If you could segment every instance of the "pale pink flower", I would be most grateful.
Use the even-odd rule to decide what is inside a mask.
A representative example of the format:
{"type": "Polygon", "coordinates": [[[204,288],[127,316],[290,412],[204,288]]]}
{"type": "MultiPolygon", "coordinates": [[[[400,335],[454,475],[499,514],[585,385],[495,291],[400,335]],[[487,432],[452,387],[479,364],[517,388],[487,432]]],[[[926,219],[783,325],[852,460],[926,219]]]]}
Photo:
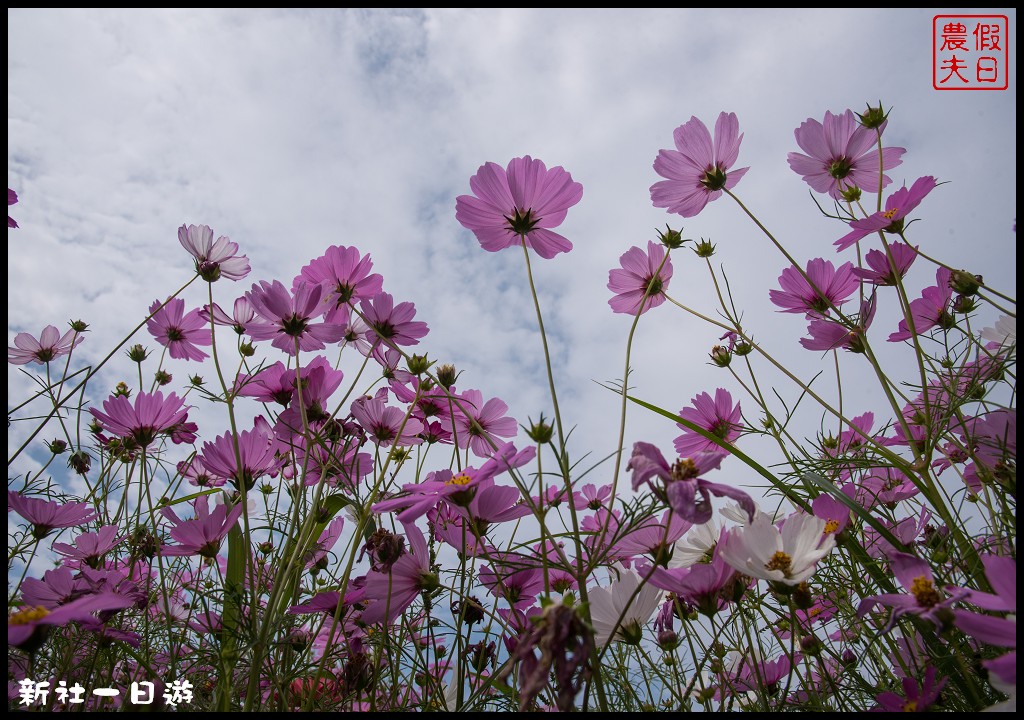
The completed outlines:
{"type": "Polygon", "coordinates": [[[814,573],[816,564],[832,550],[836,543],[834,534],[825,532],[826,521],[809,514],[797,512],[787,518],[780,529],[764,516],[758,515],[748,526],[731,529],[717,548],[726,563],[745,575],[794,586],[806,580],[814,573]]]}
{"type": "Polygon", "coordinates": [[[134,406],[129,398],[123,395],[112,396],[103,402],[103,412],[91,407],[90,412],[99,422],[104,429],[122,438],[128,437],[141,447],[146,447],[161,434],[170,434],[186,421],[189,407],[184,405],[184,399],[171,392],[165,399],[161,391],[153,393],[139,393],[136,397],[134,406]]]}
{"type": "Polygon", "coordinates": [[[527,155],[510,161],[505,169],[493,162],[484,163],[469,181],[473,195],[460,195],[456,201],[456,219],[475,234],[483,249],[492,252],[523,244],[535,250],[541,257],[548,259],[572,249],[572,243],[551,229],[563,223],[569,209],[582,199],[583,189],[561,166],[548,169],[544,163],[527,155]]]}
{"type": "MultiPolygon", "coordinates": [[[[792,152],[788,154],[788,163],[816,192],[827,193],[836,200],[842,200],[842,190],[856,186],[867,192],[879,192],[879,161],[875,147],[878,137],[876,131],[861,126],[850,109],[838,116],[826,111],[823,123],[810,117],[796,129],[794,134],[798,145],[806,154],[792,152]]],[[[887,171],[901,164],[904,148],[891,147],[882,149],[882,170],[887,171]]],[[[883,174],[882,187],[891,183],[891,179],[883,174]]]]}
{"type": "Polygon", "coordinates": [[[611,269],[607,286],[615,295],[608,302],[614,312],[634,315],[644,313],[666,301],[664,293],[673,274],[671,260],[666,257],[666,248],[662,245],[649,240],[646,254],[641,248],[634,246],[620,256],[621,269],[611,269]]]}
{"type": "Polygon", "coordinates": [[[63,336],[55,326],[48,325],[42,331],[38,340],[28,333],[20,333],[15,336],[14,343],[15,347],[9,347],[8,362],[12,364],[23,365],[32,362],[39,364],[45,364],[57,358],[70,354],[73,348],[84,340],[84,336],[73,329],[68,330],[63,336]]]}
{"type": "Polygon", "coordinates": [[[250,270],[249,260],[246,256],[237,254],[239,246],[223,235],[214,242],[212,229],[206,225],[183,225],[178,230],[179,243],[195,258],[196,272],[206,281],[213,282],[222,277],[237,281],[249,274],[250,270]]]}
{"type": "Polygon", "coordinates": [[[737,160],[743,134],[739,132],[738,119],[734,113],[721,112],[716,122],[714,140],[704,123],[695,116],[675,130],[673,134],[676,150],[661,149],[653,165],[657,174],[666,179],[651,186],[650,192],[653,205],[684,217],[693,217],[700,213],[708,203],[719,198],[724,190],[732,190],[749,168],[730,169],[737,160]]]}

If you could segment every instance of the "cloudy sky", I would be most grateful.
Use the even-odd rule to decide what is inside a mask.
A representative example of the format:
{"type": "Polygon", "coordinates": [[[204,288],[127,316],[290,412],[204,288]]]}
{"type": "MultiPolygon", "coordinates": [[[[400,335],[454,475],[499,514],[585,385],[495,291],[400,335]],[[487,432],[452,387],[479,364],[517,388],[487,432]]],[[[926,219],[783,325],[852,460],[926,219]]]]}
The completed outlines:
{"type": "MultiPolygon", "coordinates": [[[[1010,44],[1007,91],[945,92],[932,89],[932,10],[13,10],[8,10],[8,185],[20,194],[8,247],[8,339],[77,318],[92,326],[80,356],[94,362],[146,315],[147,306],[187,281],[193,264],[175,238],[181,223],[206,224],[239,244],[254,269],[247,281],[216,284],[217,298],[224,307],[259,279],[290,281],[301,267],[335,243],[368,252],[396,301],[411,301],[432,330],[417,349],[465,371],[459,386],[504,398],[519,421],[551,411],[522,252],[487,253],[455,219],[455,200],[482,163],[529,155],[566,168],[585,190],[560,229],[576,246],[570,254],[534,263],[566,420],[576,427],[572,455],[610,453],[617,434],[618,398],[597,384],[621,377],[629,318],[609,311],[608,272],[631,245],[645,245],[665,223],[713,241],[747,329],[803,377],[832,372],[832,360],[798,347],[806,325],[799,316],[777,314],[767,298],[786,262],[727,197],[688,221],[651,206],[652,163],[660,148],[671,148],[673,129],[697,115],[711,127],[720,110],[736,112],[744,137],[738,165],[751,167],[735,191],[801,262],[819,256],[836,259],[831,247],[845,227],[819,214],[804,183],[785,163],[800,122],[880,101],[892,109],[885,143],[907,148],[903,164],[890,173],[896,187],[928,174],[944,182],[919,207],[910,237],[930,254],[977,273],[1008,294],[1016,293],[1016,45],[1010,44]]],[[[675,411],[719,384],[744,397],[732,378],[706,361],[721,332],[665,304],[641,320],[633,357],[635,393],[675,411]]],[[[688,250],[676,254],[670,295],[710,316],[716,306],[707,270],[688,250]]],[[[649,439],[670,452],[673,424],[635,408],[626,441],[649,439]]],[[[851,415],[879,406],[868,376],[844,398],[851,415]]],[[[9,406],[20,400],[27,386],[21,371],[9,365],[9,406]]],[[[934,269],[920,263],[908,281],[912,294],[934,281],[934,269]]],[[[882,307],[874,336],[880,346],[897,321],[890,308],[882,307]]],[[[101,374],[97,398],[129,370],[101,374]]],[[[839,358],[851,378],[864,369],[858,356],[839,358]]],[[[822,413],[808,412],[805,434],[818,431],[822,413]]],[[[1016,42],[1015,10],[972,11],[1009,14],[1011,44],[1016,42]]],[[[894,364],[907,358],[904,347],[888,346],[894,364]]],[[[796,391],[780,381],[778,393],[791,403],[796,391]]],[[[196,369],[180,363],[171,368],[182,379],[196,369]]],[[[191,308],[202,300],[197,287],[186,295],[191,308]]],[[[978,318],[991,326],[997,314],[988,308],[978,318]]],[[[202,428],[208,437],[224,431],[216,425],[202,428]]]]}

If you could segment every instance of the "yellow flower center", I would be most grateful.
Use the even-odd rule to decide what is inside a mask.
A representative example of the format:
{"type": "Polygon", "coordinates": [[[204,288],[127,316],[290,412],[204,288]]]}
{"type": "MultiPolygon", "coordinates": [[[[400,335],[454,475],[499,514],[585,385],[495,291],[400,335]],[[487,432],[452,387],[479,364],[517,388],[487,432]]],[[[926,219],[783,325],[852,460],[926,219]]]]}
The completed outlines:
{"type": "Polygon", "coordinates": [[[903,704],[902,708],[901,708],[903,712],[917,712],[917,701],[908,699],[903,704]]]}
{"type": "Polygon", "coordinates": [[[792,562],[792,558],[787,554],[781,551],[776,551],[766,565],[765,563],[765,568],[769,570],[781,570],[783,573],[788,575],[792,562]]]}
{"type": "Polygon", "coordinates": [[[833,533],[837,531],[839,526],[839,522],[833,519],[829,519],[824,527],[824,533],[829,534],[833,533]]]}
{"type": "Polygon", "coordinates": [[[14,613],[9,616],[9,624],[14,625],[26,625],[40,620],[50,614],[49,610],[40,606],[29,608],[14,613]]]}
{"type": "Polygon", "coordinates": [[[892,220],[894,216],[899,212],[899,208],[893,208],[890,210],[888,210],[882,213],[883,217],[889,220],[892,220]]]}
{"type": "Polygon", "coordinates": [[[697,465],[692,459],[686,458],[679,460],[674,463],[671,469],[671,475],[674,480],[686,480],[695,478],[699,475],[697,465]]]}
{"type": "Polygon", "coordinates": [[[915,577],[912,582],[910,590],[919,605],[930,608],[933,607],[941,602],[941,596],[935,588],[932,581],[924,576],[915,577]]]}
{"type": "Polygon", "coordinates": [[[468,485],[473,480],[468,474],[464,473],[459,474],[454,476],[445,482],[446,485],[453,485],[451,484],[462,486],[468,485]]]}

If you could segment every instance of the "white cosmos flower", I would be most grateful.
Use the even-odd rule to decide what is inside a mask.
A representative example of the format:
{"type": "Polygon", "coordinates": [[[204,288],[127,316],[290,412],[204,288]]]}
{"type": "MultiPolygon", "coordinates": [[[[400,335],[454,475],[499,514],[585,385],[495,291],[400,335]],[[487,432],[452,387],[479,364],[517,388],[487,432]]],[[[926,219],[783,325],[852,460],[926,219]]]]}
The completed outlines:
{"type": "Polygon", "coordinates": [[[591,616],[595,633],[595,641],[598,648],[602,647],[608,643],[613,629],[621,616],[622,620],[614,639],[638,643],[642,633],[642,629],[662,603],[663,591],[647,583],[636,593],[642,579],[635,571],[626,569],[618,563],[613,570],[619,575],[606,587],[596,587],[588,588],[591,616]],[[637,596],[631,601],[635,592],[637,596]]]}
{"type": "Polygon", "coordinates": [[[981,338],[986,341],[995,342],[1002,346],[1016,345],[1016,319],[1002,314],[996,322],[994,327],[986,327],[981,332],[981,338]]]}
{"type": "MultiPolygon", "coordinates": [[[[671,569],[685,567],[690,567],[703,559],[705,555],[714,549],[720,538],[720,529],[713,518],[705,523],[693,526],[684,537],[675,543],[673,554],[667,566],[671,569]]],[[[746,513],[742,512],[745,520],[747,519],[746,513]]]]}
{"type": "Polygon", "coordinates": [[[724,561],[738,571],[746,575],[789,585],[796,585],[810,577],[813,573],[817,562],[830,552],[835,545],[834,533],[824,534],[826,521],[806,513],[796,512],[788,517],[780,530],[763,516],[758,516],[748,527],[731,529],[718,549],[724,561]]]}

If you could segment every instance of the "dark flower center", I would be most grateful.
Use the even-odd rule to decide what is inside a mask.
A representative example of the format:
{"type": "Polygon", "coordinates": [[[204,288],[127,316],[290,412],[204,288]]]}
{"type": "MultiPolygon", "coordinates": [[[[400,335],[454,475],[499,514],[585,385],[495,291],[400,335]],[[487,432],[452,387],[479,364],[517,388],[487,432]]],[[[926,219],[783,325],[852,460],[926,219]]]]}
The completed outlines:
{"type": "Polygon", "coordinates": [[[719,166],[709,167],[699,182],[710,191],[721,190],[725,186],[727,178],[726,172],[719,166]]]}
{"type": "Polygon", "coordinates": [[[282,329],[286,335],[296,337],[301,336],[305,331],[308,325],[307,319],[299,317],[296,313],[289,317],[282,319],[282,329]]]}
{"type": "Polygon", "coordinates": [[[541,218],[534,217],[532,208],[523,211],[516,207],[513,217],[504,216],[509,225],[509,229],[515,234],[521,236],[525,235],[535,228],[541,218]]]}
{"type": "Polygon", "coordinates": [[[180,328],[172,327],[167,329],[167,334],[168,340],[172,342],[184,340],[185,336],[184,332],[180,328]]]}
{"type": "Polygon", "coordinates": [[[846,178],[852,170],[853,166],[853,162],[845,156],[840,156],[832,161],[827,169],[829,173],[833,178],[840,179],[846,178]]]}

